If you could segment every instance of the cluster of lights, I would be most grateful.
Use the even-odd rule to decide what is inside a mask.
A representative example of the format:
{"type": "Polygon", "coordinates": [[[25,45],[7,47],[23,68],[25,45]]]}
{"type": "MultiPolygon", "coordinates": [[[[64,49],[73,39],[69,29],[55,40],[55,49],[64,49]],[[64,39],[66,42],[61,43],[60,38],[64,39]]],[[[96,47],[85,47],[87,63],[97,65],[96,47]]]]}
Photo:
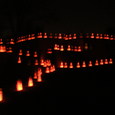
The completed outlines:
{"type": "Polygon", "coordinates": [[[93,63],[94,62],[90,61],[86,64],[86,61],[80,62],[76,62],[78,63],[74,64],[71,62],[69,63],[61,61],[63,62],[60,62],[59,67],[60,68],[77,68],[90,67],[102,65],[113,64],[113,59],[111,58],[109,59],[103,59],[97,60],[93,63]]]}
{"type": "Polygon", "coordinates": [[[64,34],[60,33],[38,33],[37,35],[33,34],[19,37],[17,38],[17,42],[16,43],[22,42],[35,39],[40,39],[38,38],[43,39],[41,38],[46,39],[48,38],[51,39],[53,38],[56,39],[71,40],[84,38],[99,39],[111,40],[115,40],[115,36],[114,35],[104,34],[94,33],[90,33],[82,34],[84,33],[75,34],[77,33],[71,34],[66,34],[62,33],[64,34]]]}

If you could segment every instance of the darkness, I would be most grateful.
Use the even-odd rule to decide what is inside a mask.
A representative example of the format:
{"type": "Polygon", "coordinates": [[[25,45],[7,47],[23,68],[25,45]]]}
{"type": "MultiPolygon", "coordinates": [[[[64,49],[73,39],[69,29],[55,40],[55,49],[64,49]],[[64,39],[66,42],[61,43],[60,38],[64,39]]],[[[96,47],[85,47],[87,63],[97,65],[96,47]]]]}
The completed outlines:
{"type": "MultiPolygon", "coordinates": [[[[27,66],[25,64],[19,65],[17,63],[17,51],[21,48],[25,51],[29,49],[31,51],[35,50],[39,51],[39,48],[42,52],[52,44],[56,43],[63,44],[73,44],[78,45],[79,39],[77,42],[73,41],[72,42],[68,41],[65,43],[62,41],[53,41],[49,40],[35,40],[17,44],[14,45],[14,54],[0,54],[0,77],[0,87],[4,88],[5,99],[6,103],[0,103],[0,115],[7,115],[11,113],[13,115],[18,115],[16,114],[24,115],[29,114],[33,115],[50,113],[55,114],[64,114],[68,113],[72,114],[74,113],[89,114],[109,112],[113,110],[115,93],[115,80],[114,76],[115,64],[111,65],[105,65],[101,67],[96,67],[80,69],[62,69],[64,70],[59,69],[55,72],[48,75],[43,76],[44,82],[42,83],[35,83],[36,86],[23,92],[15,92],[15,83],[18,78],[22,78],[27,85],[27,78],[31,73],[33,67],[27,66]]],[[[67,2],[59,1],[45,1],[41,0],[37,1],[31,0],[16,1],[10,0],[11,1],[3,0],[5,1],[0,0],[0,35],[2,39],[15,38],[18,36],[26,35],[34,33],[42,32],[55,33],[81,33],[79,32],[88,33],[100,33],[115,34],[115,7],[114,2],[106,1],[100,1],[96,0],[91,2],[87,1],[65,1],[67,2]]],[[[63,54],[54,52],[54,53],[51,57],[48,55],[45,56],[54,60],[58,59],[58,55],[70,61],[82,60],[86,59],[87,60],[97,58],[107,58],[112,57],[115,63],[115,55],[114,53],[115,49],[114,44],[115,46],[114,40],[110,41],[102,40],[92,40],[88,39],[81,42],[87,42],[90,46],[90,51],[82,53],[78,55],[74,53],[63,54]]]]}
{"type": "Polygon", "coordinates": [[[12,1],[3,0],[5,1],[0,1],[0,28],[0,33],[4,36],[8,35],[21,34],[27,34],[39,32],[39,31],[44,32],[53,32],[60,33],[58,32],[65,33],[84,32],[92,33],[90,32],[98,33],[107,33],[114,34],[114,30],[115,24],[114,19],[115,21],[115,13],[114,0],[113,2],[107,1],[98,1],[98,0],[90,2],[88,1],[76,1],[78,2],[72,1],[65,1],[67,2],[57,1],[53,2],[49,1],[46,2],[41,0],[37,1],[29,0],[23,0],[23,2],[19,1],[12,1]]]}

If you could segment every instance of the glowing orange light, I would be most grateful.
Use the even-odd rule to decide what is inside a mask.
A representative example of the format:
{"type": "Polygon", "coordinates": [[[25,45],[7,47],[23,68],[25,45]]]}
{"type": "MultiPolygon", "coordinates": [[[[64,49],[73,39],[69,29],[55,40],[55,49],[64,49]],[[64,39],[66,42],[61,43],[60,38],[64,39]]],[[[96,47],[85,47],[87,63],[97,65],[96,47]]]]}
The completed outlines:
{"type": "Polygon", "coordinates": [[[38,57],[38,56],[37,52],[34,52],[34,57],[38,57]]]}
{"type": "Polygon", "coordinates": [[[92,67],[92,61],[89,61],[89,67],[92,67]]]}
{"type": "Polygon", "coordinates": [[[106,60],[105,58],[105,62],[103,63],[108,64],[109,63],[107,58],[106,60]]]}
{"type": "Polygon", "coordinates": [[[103,39],[103,34],[100,34],[100,39],[103,39]]]}
{"type": "Polygon", "coordinates": [[[18,80],[16,84],[16,91],[22,91],[23,89],[23,85],[21,80],[18,80]]]}
{"type": "Polygon", "coordinates": [[[37,74],[38,73],[34,72],[34,77],[32,78],[37,79],[37,74]]]}
{"type": "Polygon", "coordinates": [[[37,38],[42,38],[42,33],[38,33],[37,38]]]}
{"type": "Polygon", "coordinates": [[[47,33],[44,33],[44,38],[47,38],[47,33]]]}
{"type": "Polygon", "coordinates": [[[34,86],[33,79],[30,77],[29,76],[28,83],[28,87],[33,87],[34,86]]]}
{"type": "Polygon", "coordinates": [[[76,68],[80,68],[80,62],[77,62],[76,68]]]}
{"type": "Polygon", "coordinates": [[[54,50],[57,50],[57,44],[54,45],[54,50]]]}
{"type": "Polygon", "coordinates": [[[28,50],[26,53],[26,56],[30,56],[30,52],[28,50]]]}
{"type": "Polygon", "coordinates": [[[4,101],[3,100],[3,92],[1,87],[0,89],[0,102],[4,101]]]}
{"type": "Polygon", "coordinates": [[[49,38],[53,38],[52,32],[51,34],[50,32],[49,38]]]}
{"type": "Polygon", "coordinates": [[[47,67],[47,61],[44,61],[44,63],[43,67],[47,67]]]}
{"type": "Polygon", "coordinates": [[[44,65],[44,60],[42,58],[40,61],[40,65],[44,66],[42,65],[44,65]]]}
{"type": "Polygon", "coordinates": [[[19,50],[19,54],[20,56],[24,53],[22,53],[22,49],[19,50]]]}
{"type": "Polygon", "coordinates": [[[49,60],[46,61],[47,65],[47,66],[51,66],[51,61],[49,60]]]}
{"type": "Polygon", "coordinates": [[[81,46],[78,46],[78,52],[79,52],[83,51],[81,50],[81,46]]]}
{"type": "Polygon", "coordinates": [[[15,44],[14,41],[14,39],[11,39],[10,42],[10,44],[15,44]]]}
{"type": "Polygon", "coordinates": [[[83,61],[82,66],[82,67],[86,67],[86,65],[85,61],[83,61]]]}
{"type": "Polygon", "coordinates": [[[21,58],[22,57],[18,57],[18,62],[16,63],[22,63],[21,58]]]}
{"type": "Polygon", "coordinates": [[[107,39],[109,39],[109,35],[107,33],[106,38],[107,39]]]}
{"type": "Polygon", "coordinates": [[[35,59],[35,61],[34,65],[39,65],[38,60],[39,59],[35,59]]]}
{"type": "Polygon", "coordinates": [[[109,63],[109,64],[113,64],[113,62],[112,58],[110,58],[109,63]]]}
{"type": "Polygon", "coordinates": [[[107,39],[107,34],[104,34],[104,39],[107,39]]]}
{"type": "Polygon", "coordinates": [[[96,34],[96,39],[99,39],[99,34],[96,34]]]}
{"type": "Polygon", "coordinates": [[[54,67],[52,66],[50,66],[50,72],[54,72],[54,67]]]}
{"type": "Polygon", "coordinates": [[[67,62],[64,63],[64,68],[68,68],[67,62]]]}
{"type": "Polygon", "coordinates": [[[72,39],[72,35],[70,33],[69,36],[69,40],[72,39]]]}
{"type": "Polygon", "coordinates": [[[60,33],[59,32],[58,39],[62,39],[62,34],[60,33]]]}
{"type": "Polygon", "coordinates": [[[96,66],[100,65],[99,64],[98,60],[96,60],[95,65],[96,66]]]}
{"type": "Polygon", "coordinates": [[[94,38],[94,33],[91,33],[91,34],[90,38],[94,38]]]}
{"type": "Polygon", "coordinates": [[[67,51],[71,51],[71,46],[69,45],[68,44],[67,51]]]}
{"type": "Polygon", "coordinates": [[[38,73],[37,82],[42,82],[41,72],[39,70],[38,73]]]}
{"type": "Polygon", "coordinates": [[[35,39],[35,34],[31,34],[31,39],[35,39]]]}
{"type": "Polygon", "coordinates": [[[46,67],[46,69],[45,73],[50,73],[50,68],[48,67],[46,67]]]}
{"type": "Polygon", "coordinates": [[[55,65],[51,66],[53,67],[53,72],[56,70],[55,65]]]}
{"type": "Polygon", "coordinates": [[[88,45],[89,44],[85,43],[85,48],[84,46],[85,50],[88,50],[88,45]]]}
{"type": "Polygon", "coordinates": [[[52,49],[50,47],[47,52],[48,54],[52,54],[52,49]]]}
{"type": "Polygon", "coordinates": [[[69,39],[67,34],[65,37],[65,40],[68,40],[69,39]]]}
{"type": "Polygon", "coordinates": [[[77,50],[77,46],[75,46],[74,49],[75,52],[79,51],[77,50]]]}
{"type": "Polygon", "coordinates": [[[60,68],[64,68],[64,65],[62,61],[60,64],[60,68]]]}
{"type": "Polygon", "coordinates": [[[11,47],[9,47],[7,53],[12,53],[13,52],[11,47]]]}
{"type": "Polygon", "coordinates": [[[104,65],[103,59],[100,60],[100,65],[104,65]]]}
{"type": "Polygon", "coordinates": [[[60,50],[60,51],[64,51],[64,48],[62,44],[60,50]]]}
{"type": "Polygon", "coordinates": [[[73,68],[73,64],[74,63],[70,62],[69,68],[73,68]]]}
{"type": "Polygon", "coordinates": [[[77,37],[75,33],[73,36],[73,39],[76,39],[77,37]]]}
{"type": "Polygon", "coordinates": [[[3,52],[1,53],[6,52],[6,46],[0,46],[0,52],[3,52]]]}
{"type": "Polygon", "coordinates": [[[1,37],[0,41],[0,45],[2,45],[3,44],[2,39],[1,37]]]}
{"type": "Polygon", "coordinates": [[[110,40],[114,40],[114,39],[113,35],[110,35],[110,40]]]}

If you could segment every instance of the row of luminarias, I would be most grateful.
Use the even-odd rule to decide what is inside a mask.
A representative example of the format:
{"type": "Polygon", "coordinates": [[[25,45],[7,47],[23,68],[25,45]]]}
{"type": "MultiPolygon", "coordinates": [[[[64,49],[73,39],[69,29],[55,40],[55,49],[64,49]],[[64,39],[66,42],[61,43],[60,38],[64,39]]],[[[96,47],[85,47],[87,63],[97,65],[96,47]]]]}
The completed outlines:
{"type": "Polygon", "coordinates": [[[14,42],[14,39],[10,39],[10,41],[6,43],[7,45],[4,44],[1,38],[0,41],[0,51],[1,53],[5,52],[8,53],[12,53],[13,51],[11,46],[7,46],[10,45],[16,44],[14,42]]]}
{"type": "Polygon", "coordinates": [[[79,39],[84,38],[99,39],[114,40],[115,40],[115,36],[113,35],[104,34],[100,34],[96,33],[98,34],[90,33],[92,34],[86,33],[85,35],[81,33],[79,35],[75,33],[73,34],[67,34],[57,33],[59,34],[55,33],[54,34],[52,33],[47,34],[49,33],[38,33],[37,35],[33,34],[19,37],[17,39],[17,43],[20,42],[27,41],[28,40],[32,40],[38,38],[46,38],[44,39],[49,38],[59,39],[68,40],[76,39],[81,38],[79,39]]]}
{"type": "MultiPolygon", "coordinates": [[[[29,77],[27,82],[27,86],[25,87],[34,87],[35,82],[40,82],[38,83],[43,82],[42,76],[43,74],[43,72],[41,68],[38,68],[38,70],[34,72],[34,73],[33,77],[29,77]]],[[[16,89],[15,90],[19,92],[24,90],[24,88],[23,81],[20,79],[16,81],[16,89]]],[[[45,73],[47,74],[51,73],[55,71],[55,66],[53,65],[49,67],[46,67],[45,73]]],[[[4,102],[4,99],[3,90],[4,89],[0,88],[0,102],[4,102]]]]}
{"type": "Polygon", "coordinates": [[[71,62],[68,63],[66,62],[61,61],[59,65],[59,68],[77,68],[90,67],[96,66],[109,64],[113,64],[113,59],[112,58],[108,59],[103,59],[97,60],[94,62],[90,60],[87,64],[86,61],[78,62],[75,64],[74,64],[71,62]]]}

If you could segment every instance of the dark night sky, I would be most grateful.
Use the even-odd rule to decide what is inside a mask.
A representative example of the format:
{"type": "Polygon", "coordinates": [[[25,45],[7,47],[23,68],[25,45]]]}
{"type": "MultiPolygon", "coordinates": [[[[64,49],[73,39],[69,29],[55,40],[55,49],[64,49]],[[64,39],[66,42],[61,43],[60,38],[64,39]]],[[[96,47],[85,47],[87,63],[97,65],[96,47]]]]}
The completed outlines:
{"type": "Polygon", "coordinates": [[[66,33],[81,32],[87,32],[104,33],[108,31],[113,31],[115,26],[115,6],[114,2],[110,2],[100,1],[96,0],[91,2],[82,0],[78,2],[72,1],[65,1],[67,2],[57,1],[52,2],[50,1],[45,1],[39,0],[39,3],[32,0],[26,0],[22,2],[18,1],[20,2],[15,1],[15,2],[4,0],[5,1],[1,1],[1,6],[0,11],[1,15],[0,24],[1,28],[0,29],[1,33],[5,34],[9,34],[14,32],[21,31],[21,33],[25,32],[26,33],[32,33],[41,31],[46,32],[62,32],[66,33]],[[19,28],[18,30],[16,29],[19,28]]]}

